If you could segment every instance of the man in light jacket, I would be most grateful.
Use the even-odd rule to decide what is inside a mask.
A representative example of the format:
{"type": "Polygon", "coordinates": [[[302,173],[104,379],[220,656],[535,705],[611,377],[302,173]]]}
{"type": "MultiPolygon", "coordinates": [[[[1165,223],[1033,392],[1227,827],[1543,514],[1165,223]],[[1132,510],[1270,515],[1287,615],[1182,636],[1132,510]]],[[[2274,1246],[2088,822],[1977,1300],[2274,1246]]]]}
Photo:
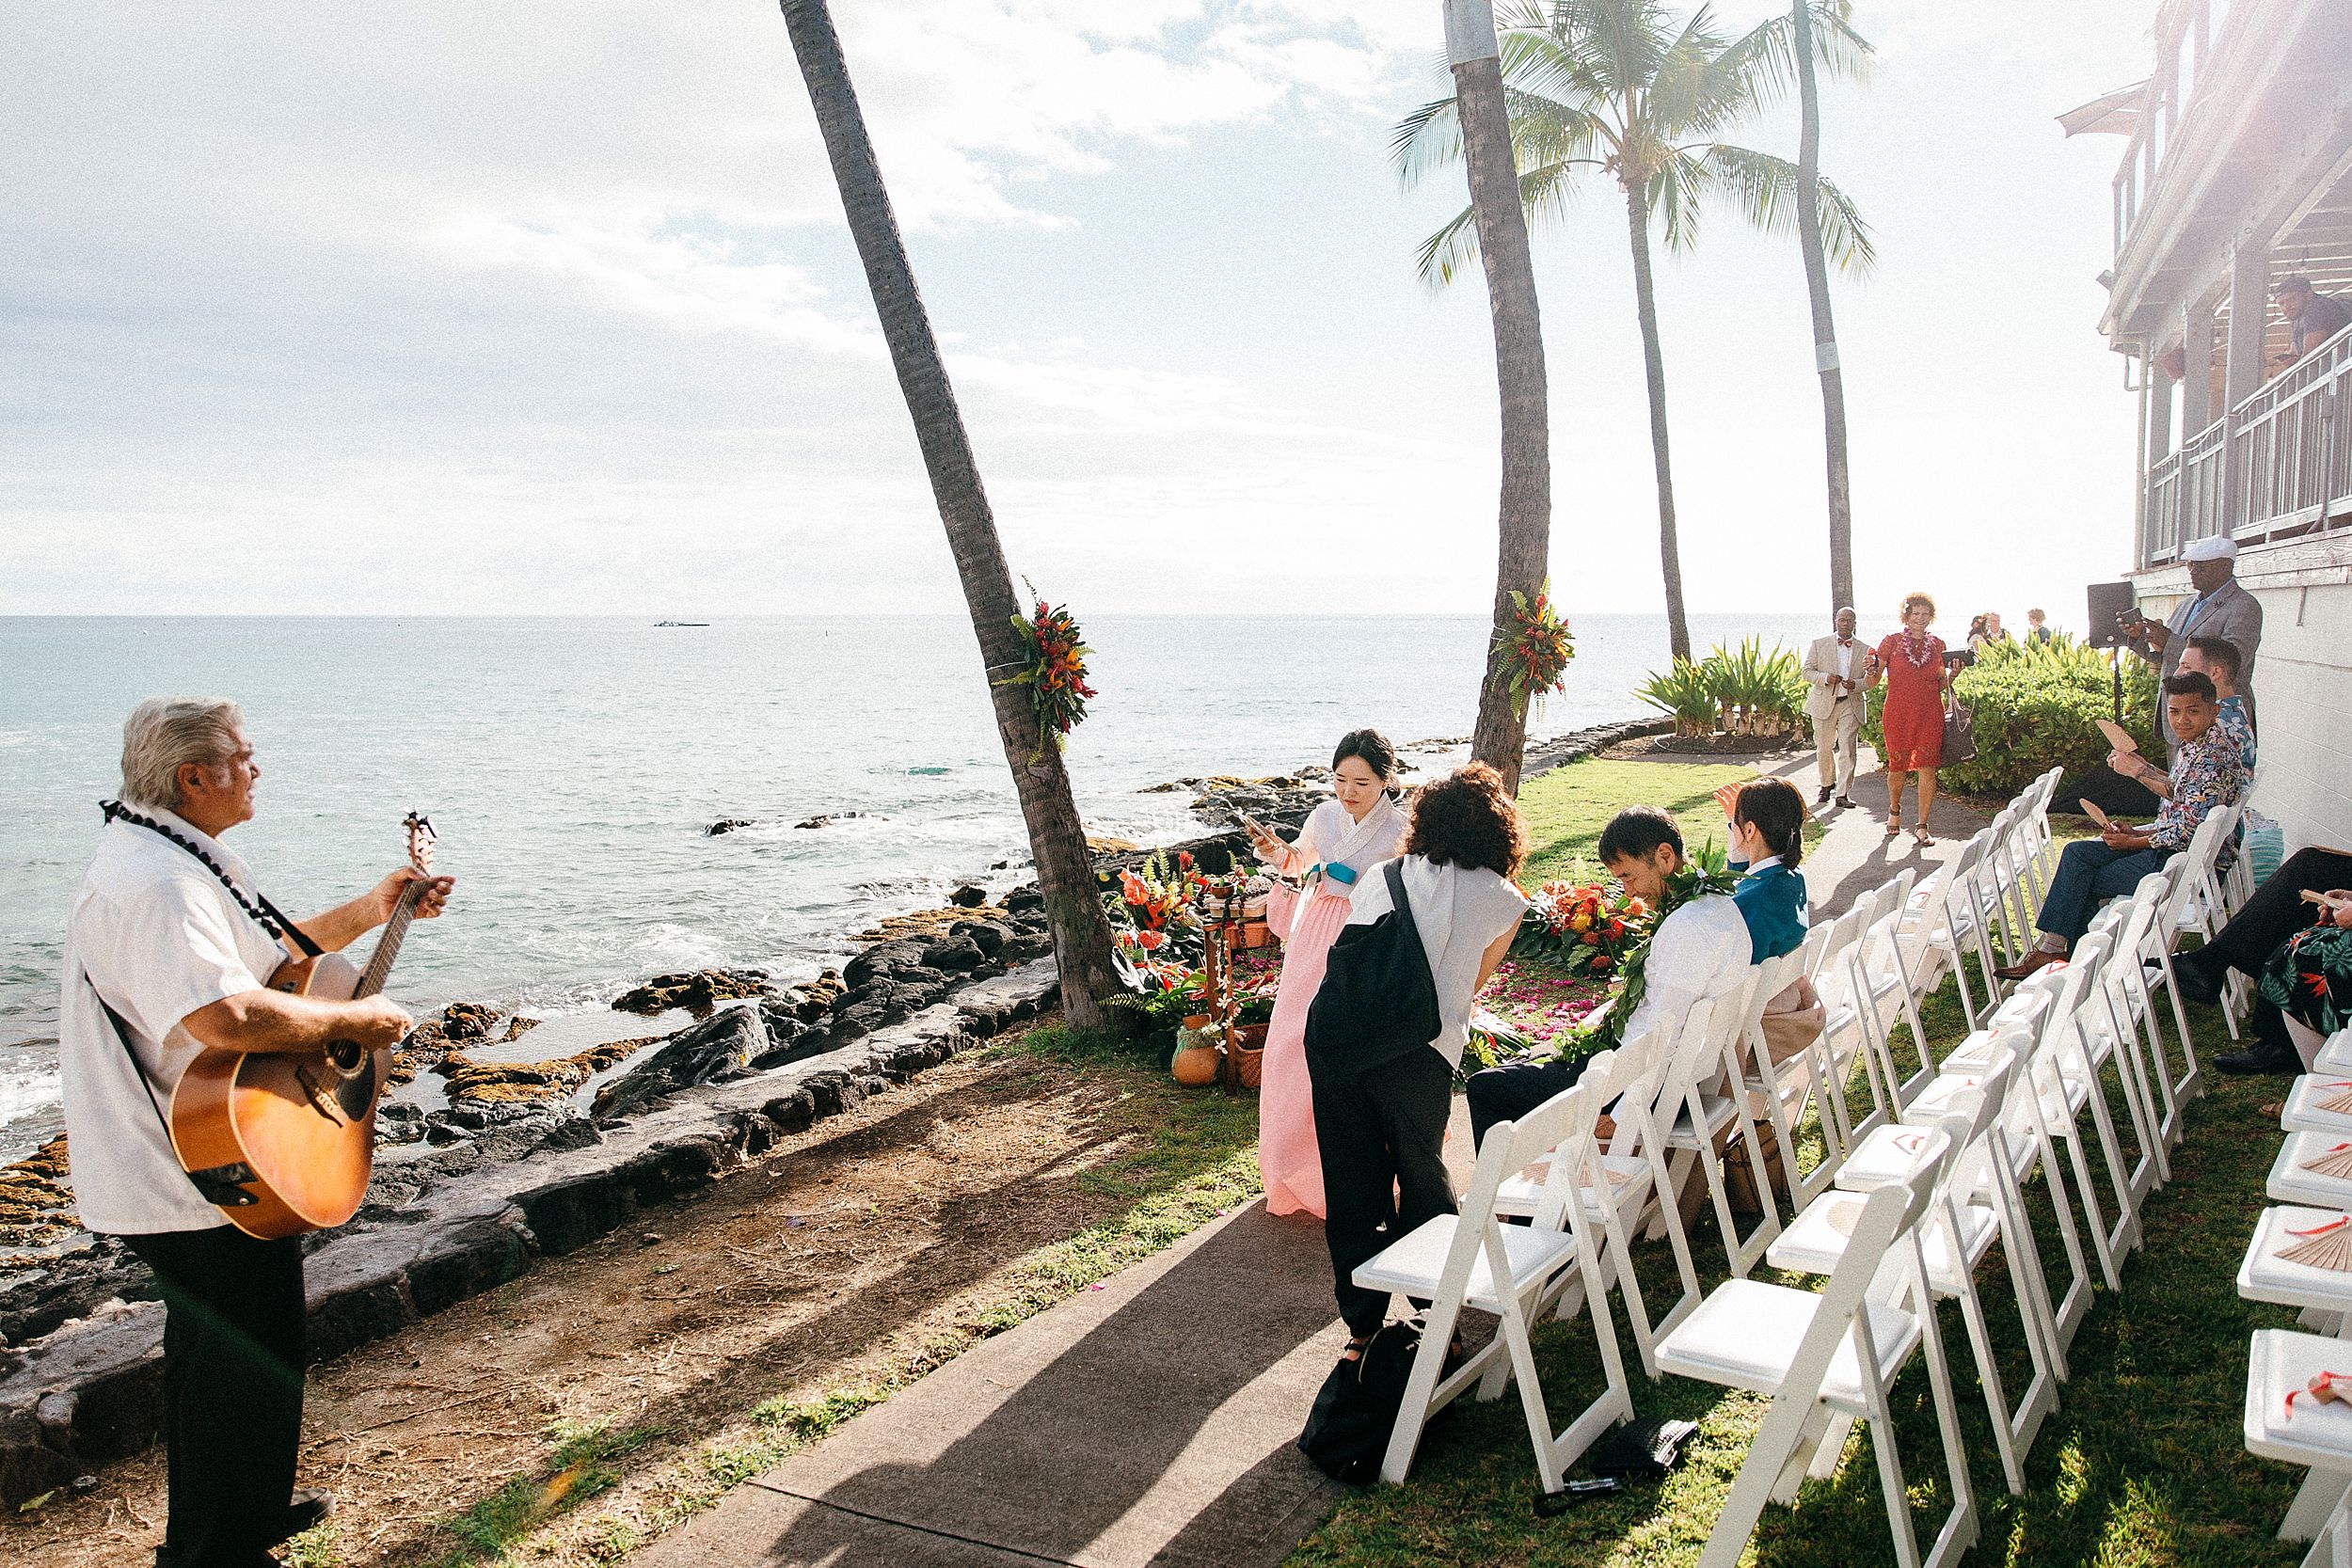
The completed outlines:
{"type": "MultiPolygon", "coordinates": [[[[2262,603],[2233,578],[2236,542],[2225,535],[2193,540],[2180,552],[2195,593],[2177,606],[2164,626],[2147,623],[2136,610],[2122,612],[2120,619],[2130,647],[2158,665],[2160,684],[2177,673],[2180,658],[2191,637],[2224,639],[2232,644],[2241,657],[2236,681],[2249,724],[2258,730],[2253,681],[2263,622],[2262,603]]],[[[2177,740],[2159,703],[2159,721],[2168,748],[2177,740]]]]}
{"type": "Polygon", "coordinates": [[[1851,790],[1855,770],[1857,737],[1863,720],[1867,663],[1871,654],[1855,639],[1856,612],[1849,607],[1836,611],[1834,634],[1814,641],[1804,662],[1803,673],[1808,685],[1805,705],[1816,740],[1820,784],[1816,805],[1827,803],[1835,794],[1838,806],[1851,806],[1851,790]]]}

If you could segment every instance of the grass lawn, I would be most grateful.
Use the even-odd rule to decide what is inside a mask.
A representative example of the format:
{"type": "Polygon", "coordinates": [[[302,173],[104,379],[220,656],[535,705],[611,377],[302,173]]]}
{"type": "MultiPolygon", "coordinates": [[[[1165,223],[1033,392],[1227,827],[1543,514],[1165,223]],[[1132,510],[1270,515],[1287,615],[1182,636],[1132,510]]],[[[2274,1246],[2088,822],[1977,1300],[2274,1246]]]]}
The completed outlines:
{"type": "Polygon", "coordinates": [[[1628,804],[1645,803],[1661,807],[1675,817],[1692,848],[1711,839],[1720,848],[1725,840],[1724,816],[1712,795],[1722,786],[1756,777],[1756,769],[1743,765],[1662,763],[1586,759],[1543,774],[1527,783],[1518,800],[1530,829],[1531,851],[1519,881],[1531,889],[1549,879],[1591,880],[1600,877],[1593,848],[1611,816],[1628,804]]]}
{"type": "MultiPolygon", "coordinates": [[[[1971,1563],[2264,1567],[2298,1562],[2302,1551],[2273,1537],[2302,1472],[2247,1456],[2239,1432],[2249,1335],[2254,1328],[2293,1326],[2292,1311],[2239,1301],[2233,1276],[2258,1211],[2279,1132],[2257,1106],[2280,1095],[2283,1079],[2234,1079],[2207,1071],[2208,1093],[2188,1109],[2185,1144],[2172,1155],[2172,1181],[2145,1206],[2145,1251],[2129,1259],[2121,1295],[2101,1291],[2074,1344],[2071,1379],[2026,1460],[2027,1495],[2007,1493],[1957,1307],[1947,1304],[1941,1319],[1953,1370],[1981,1531],[1971,1563]]],[[[1653,1385],[1644,1379],[1618,1318],[1639,1414],[1698,1421],[1681,1465],[1662,1484],[1642,1484],[1546,1521],[1533,1514],[1534,1465],[1516,1393],[1486,1406],[1463,1402],[1425,1444],[1411,1483],[1354,1494],[1289,1560],[1294,1568],[1388,1564],[1662,1564],[1694,1562],[1767,1404],[1761,1398],[1670,1377],[1653,1385]]],[[[1805,1481],[1794,1510],[1767,1509],[1749,1560],[1790,1568],[1846,1568],[1893,1560],[1875,1465],[1859,1428],[1832,1480],[1805,1481]]],[[[1948,1492],[1923,1366],[1915,1359],[1894,1391],[1900,1458],[1923,1538],[1941,1521],[1948,1492]]],[[[1543,1327],[1536,1339],[1558,1419],[1599,1387],[1591,1324],[1581,1318],[1543,1327]]],[[[2013,1399],[2026,1367],[2005,1266],[1994,1257],[1980,1275],[2006,1382],[2013,1399]]],[[[1963,1022],[1948,980],[1922,1017],[1931,1040],[1957,1038],[1963,1022]]],[[[1711,1218],[1692,1232],[1693,1250],[1709,1285],[1724,1275],[1711,1218]]],[[[2056,1290],[2064,1280],[2040,1185],[2028,1195],[2056,1290]]],[[[2208,1053],[2228,1043],[2217,1011],[2191,1009],[2197,1040],[2208,1053]]]]}

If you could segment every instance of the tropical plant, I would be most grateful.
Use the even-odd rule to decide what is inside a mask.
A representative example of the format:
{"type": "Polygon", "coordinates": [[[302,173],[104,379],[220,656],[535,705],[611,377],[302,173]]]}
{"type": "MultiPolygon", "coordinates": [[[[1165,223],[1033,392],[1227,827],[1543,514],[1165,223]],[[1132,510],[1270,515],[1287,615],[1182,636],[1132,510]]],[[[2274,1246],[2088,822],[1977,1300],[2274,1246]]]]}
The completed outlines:
{"type": "Polygon", "coordinates": [[[1488,292],[1498,372],[1502,456],[1496,590],[1490,613],[1494,630],[1472,736],[1471,758],[1497,768],[1508,791],[1518,790],[1525,752],[1525,700],[1514,701],[1505,635],[1513,629],[1513,603],[1539,591],[1547,578],[1551,515],[1548,383],[1541,324],[1511,124],[1490,0],[1450,0],[1445,9],[1449,61],[1458,106],[1456,151],[1468,167],[1470,222],[1477,234],[1488,292]]]}
{"type": "Polygon", "coordinates": [[[1632,694],[1674,717],[1677,736],[1704,736],[1719,729],[1734,735],[1773,736],[1797,728],[1802,722],[1805,687],[1798,655],[1777,643],[1769,653],[1754,636],[1732,650],[1717,645],[1702,662],[1677,659],[1666,673],[1654,673],[1632,694]]]}
{"type": "Polygon", "coordinates": [[[1798,726],[1802,721],[1805,686],[1798,655],[1782,645],[1765,653],[1759,638],[1751,637],[1730,651],[1718,644],[1699,668],[1716,701],[1721,727],[1730,734],[1759,736],[1781,734],[1798,726]]]}
{"type": "MultiPolygon", "coordinates": [[[[1015,626],[1020,609],[991,510],[936,340],[911,268],[825,0],[781,0],[782,15],[810,98],[917,439],[978,642],[984,672],[1013,670],[1025,661],[1015,626]]],[[[1098,898],[1083,829],[1058,747],[1049,745],[1028,695],[1017,687],[990,684],[990,692],[1001,742],[1021,804],[1057,960],[1065,1022],[1073,1029],[1097,1029],[1105,1023],[1099,1001],[1118,990],[1108,925],[1098,898]]]]}
{"type": "MultiPolygon", "coordinates": [[[[1720,34],[1704,6],[1680,25],[1659,0],[1513,0],[1504,8],[1500,69],[1508,100],[1521,204],[1534,218],[1560,217],[1581,169],[1597,167],[1614,179],[1624,198],[1644,353],[1659,507],[1661,555],[1673,657],[1690,658],[1669,447],[1664,375],[1651,261],[1651,225],[1659,225],[1668,250],[1685,250],[1696,241],[1706,197],[1727,196],[1750,221],[1769,232],[1785,232],[1797,223],[1797,167],[1783,159],[1722,140],[1724,132],[1766,103],[1779,89],[1793,43],[1788,17],[1771,18],[1735,40],[1720,34]]],[[[1407,185],[1465,155],[1467,136],[1458,96],[1427,104],[1399,123],[1391,152],[1407,185]]],[[[1817,226],[1827,255],[1842,268],[1860,271],[1873,259],[1867,230],[1849,199],[1826,181],[1818,181],[1817,226]]],[[[1486,241],[1486,227],[1472,209],[1457,215],[1424,241],[1418,259],[1421,274],[1434,288],[1446,286],[1486,241]]],[[[1811,31],[1816,56],[1833,71],[1851,70],[1865,48],[1835,8],[1816,7],[1811,31]]]]}
{"type": "Polygon", "coordinates": [[[1635,689],[1632,695],[1672,716],[1677,736],[1702,736],[1711,733],[1717,719],[1718,708],[1713,686],[1706,673],[1687,658],[1676,658],[1667,673],[1652,673],[1645,684],[1635,689]]]}

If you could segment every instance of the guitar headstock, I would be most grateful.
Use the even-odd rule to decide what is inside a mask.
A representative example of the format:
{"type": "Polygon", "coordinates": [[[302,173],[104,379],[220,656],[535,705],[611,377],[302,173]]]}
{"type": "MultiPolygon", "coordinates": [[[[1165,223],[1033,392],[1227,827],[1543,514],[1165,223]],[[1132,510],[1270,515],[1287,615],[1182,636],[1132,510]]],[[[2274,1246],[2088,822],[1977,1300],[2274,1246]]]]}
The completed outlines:
{"type": "Polygon", "coordinates": [[[413,810],[404,820],[409,863],[419,877],[430,877],[435,846],[437,836],[428,818],[413,810]]]}

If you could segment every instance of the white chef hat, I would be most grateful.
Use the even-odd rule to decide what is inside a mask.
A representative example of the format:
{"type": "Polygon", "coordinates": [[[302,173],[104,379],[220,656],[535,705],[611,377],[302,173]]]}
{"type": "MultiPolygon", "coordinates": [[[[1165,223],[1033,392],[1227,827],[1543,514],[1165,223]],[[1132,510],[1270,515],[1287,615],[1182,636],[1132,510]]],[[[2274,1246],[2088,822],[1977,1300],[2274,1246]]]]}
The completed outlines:
{"type": "Polygon", "coordinates": [[[2187,562],[2233,560],[2239,554],[2234,540],[2226,535],[2217,535],[2198,539],[2185,546],[2181,552],[2181,559],[2187,562]]]}

